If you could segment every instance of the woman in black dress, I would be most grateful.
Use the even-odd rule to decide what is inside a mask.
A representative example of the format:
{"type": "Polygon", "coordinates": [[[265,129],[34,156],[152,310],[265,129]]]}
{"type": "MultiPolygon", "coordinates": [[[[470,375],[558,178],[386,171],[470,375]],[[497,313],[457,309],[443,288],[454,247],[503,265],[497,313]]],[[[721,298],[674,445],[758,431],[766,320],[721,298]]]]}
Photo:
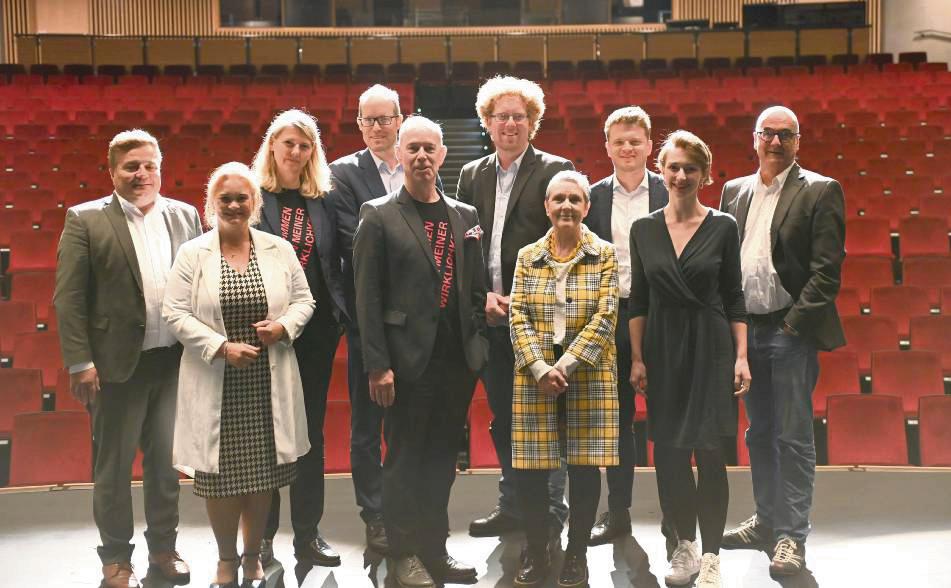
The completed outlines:
{"type": "Polygon", "coordinates": [[[630,334],[632,349],[631,383],[635,390],[647,396],[649,437],[655,442],[654,454],[659,491],[668,497],[664,518],[675,522],[680,539],[665,577],[667,585],[685,585],[699,572],[696,586],[706,588],[720,587],[718,551],[727,513],[729,490],[720,438],[736,435],[736,417],[733,398],[749,390],[750,377],[746,347],[746,315],[741,285],[740,244],[734,217],[702,205],[696,198],[701,185],[710,184],[711,155],[708,147],[694,134],[680,130],[669,135],[658,155],[658,166],[670,194],[670,204],[633,223],[631,234],[632,277],[630,334]],[[695,485],[690,462],[692,454],[697,459],[699,483],[695,485]],[[695,540],[698,519],[704,552],[701,559],[695,540]]]}

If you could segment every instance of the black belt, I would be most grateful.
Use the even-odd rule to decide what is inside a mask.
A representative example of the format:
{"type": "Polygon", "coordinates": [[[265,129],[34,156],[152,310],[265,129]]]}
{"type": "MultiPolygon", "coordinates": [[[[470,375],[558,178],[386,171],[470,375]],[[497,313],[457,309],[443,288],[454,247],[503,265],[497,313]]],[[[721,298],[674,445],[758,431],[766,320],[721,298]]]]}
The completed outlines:
{"type": "Polygon", "coordinates": [[[750,322],[765,324],[775,324],[783,321],[784,317],[788,314],[790,307],[789,307],[769,313],[763,314],[753,314],[751,313],[748,315],[750,322]]]}

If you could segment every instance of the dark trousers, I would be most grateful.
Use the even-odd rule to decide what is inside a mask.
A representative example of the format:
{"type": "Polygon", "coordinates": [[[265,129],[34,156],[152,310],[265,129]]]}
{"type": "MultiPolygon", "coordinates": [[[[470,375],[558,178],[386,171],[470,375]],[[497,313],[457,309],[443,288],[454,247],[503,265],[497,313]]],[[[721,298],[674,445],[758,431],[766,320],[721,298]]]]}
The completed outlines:
{"type": "Polygon", "coordinates": [[[181,346],[142,352],[135,371],[129,380],[122,383],[102,382],[100,391],[91,407],[95,453],[93,502],[94,518],[100,533],[102,544],[97,550],[103,564],[129,561],[133,550],[132,539],[134,528],[130,481],[137,448],[141,447],[143,454],[144,511],[147,525],[145,536],[150,553],[174,550],[177,537],[179,478],[172,466],[172,450],[181,346]]]}
{"type": "Polygon", "coordinates": [[[368,376],[363,367],[362,351],[359,331],[354,322],[347,326],[348,366],[348,378],[351,409],[351,428],[350,451],[352,477],[357,505],[361,508],[360,516],[366,522],[382,513],[383,475],[381,461],[381,430],[384,414],[383,408],[372,402],[369,392],[368,376]]]}
{"type": "MultiPolygon", "coordinates": [[[[596,517],[601,487],[600,469],[595,466],[578,466],[568,465],[567,470],[569,485],[569,499],[568,552],[583,553],[587,550],[587,542],[596,517]]],[[[545,502],[536,498],[544,495],[551,470],[515,470],[522,510],[528,549],[535,554],[543,553],[548,543],[551,529],[545,502]]]]}
{"type": "MultiPolygon", "coordinates": [[[[488,327],[489,351],[489,360],[481,375],[486,391],[489,405],[493,415],[490,431],[502,473],[499,483],[499,505],[502,511],[516,518],[522,518],[521,505],[518,495],[515,472],[512,467],[512,410],[514,378],[514,354],[508,326],[488,327]]],[[[550,472],[548,487],[544,494],[548,496],[548,509],[556,523],[563,525],[568,516],[568,509],[564,502],[566,471],[562,468],[550,472]]]]}
{"type": "Polygon", "coordinates": [[[696,536],[696,528],[699,521],[703,552],[718,554],[726,519],[729,500],[729,489],[726,467],[721,450],[693,450],[655,444],[654,451],[658,489],[664,520],[672,522],[680,539],[694,541],[696,536]],[[695,482],[690,460],[692,453],[696,458],[699,479],[695,482]]]}
{"type": "Polygon", "coordinates": [[[619,305],[618,319],[615,337],[617,353],[617,361],[619,413],[619,436],[618,440],[619,458],[619,465],[606,467],[606,477],[609,490],[608,503],[610,510],[626,510],[631,508],[634,477],[634,468],[636,464],[636,450],[633,426],[635,411],[634,390],[630,384],[631,352],[630,335],[628,327],[629,317],[627,299],[622,299],[619,305]]]}
{"type": "Polygon", "coordinates": [[[386,409],[385,430],[387,453],[383,469],[383,509],[390,556],[396,558],[415,554],[424,561],[431,561],[446,553],[445,543],[449,533],[448,506],[451,487],[454,481],[457,454],[462,440],[469,406],[477,377],[467,366],[463,356],[459,353],[432,359],[424,372],[417,380],[408,381],[395,378],[395,403],[386,409]]]}
{"type": "MultiPolygon", "coordinates": [[[[297,461],[297,478],[290,486],[291,518],[294,534],[294,547],[303,547],[318,536],[318,528],[324,509],[324,435],[323,430],[329,386],[333,367],[333,361],[340,335],[337,323],[331,319],[307,326],[304,336],[294,343],[302,384],[310,445],[311,450],[297,461]]],[[[273,492],[272,504],[265,532],[265,538],[273,539],[278,529],[280,520],[280,492],[273,492]]]]}

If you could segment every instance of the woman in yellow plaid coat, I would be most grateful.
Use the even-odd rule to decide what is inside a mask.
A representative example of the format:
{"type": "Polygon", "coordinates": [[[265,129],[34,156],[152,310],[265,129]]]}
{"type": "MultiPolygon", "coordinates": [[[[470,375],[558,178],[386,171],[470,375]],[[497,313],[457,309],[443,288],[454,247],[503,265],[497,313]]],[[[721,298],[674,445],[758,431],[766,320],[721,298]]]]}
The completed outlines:
{"type": "Polygon", "coordinates": [[[615,334],[618,298],[617,260],[613,245],[598,238],[581,223],[589,208],[590,187],[584,174],[564,170],[553,177],[546,192],[545,207],[553,226],[543,238],[519,251],[510,303],[510,323],[515,359],[512,437],[513,465],[522,506],[528,544],[514,582],[516,586],[536,586],[545,580],[550,563],[546,503],[548,474],[567,459],[570,488],[569,540],[558,586],[587,586],[586,550],[600,495],[600,466],[618,465],[618,404],[616,388],[615,334]]]}

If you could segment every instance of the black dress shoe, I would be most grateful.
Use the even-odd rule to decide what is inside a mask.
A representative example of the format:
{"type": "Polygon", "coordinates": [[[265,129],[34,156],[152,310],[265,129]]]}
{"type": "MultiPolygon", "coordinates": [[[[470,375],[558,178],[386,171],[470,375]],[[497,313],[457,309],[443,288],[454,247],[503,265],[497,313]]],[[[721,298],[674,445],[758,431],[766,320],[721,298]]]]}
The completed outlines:
{"type": "Polygon", "coordinates": [[[424,562],[426,568],[434,580],[439,583],[448,584],[474,584],[478,581],[476,569],[456,560],[447,554],[437,559],[424,562]]]}
{"type": "Polygon", "coordinates": [[[366,543],[368,548],[380,554],[386,554],[389,548],[384,522],[382,515],[374,515],[366,524],[366,543]]]}
{"type": "Polygon", "coordinates": [[[387,580],[392,578],[392,582],[399,588],[435,588],[435,583],[423,563],[415,556],[408,556],[392,560],[388,560],[387,566],[390,571],[387,580]]]}
{"type": "Polygon", "coordinates": [[[547,577],[550,567],[550,552],[546,550],[542,553],[538,554],[533,554],[531,550],[525,548],[522,554],[520,566],[513,581],[514,586],[525,588],[536,587],[542,584],[547,577]]]}
{"type": "Polygon", "coordinates": [[[470,536],[475,537],[486,537],[499,536],[511,532],[519,530],[520,526],[519,521],[513,517],[505,513],[497,506],[485,517],[474,520],[470,523],[469,532],[470,536]]]}
{"type": "Polygon", "coordinates": [[[588,588],[588,571],[585,553],[579,553],[567,552],[565,557],[559,577],[558,584],[558,588],[588,588]]]}
{"type": "Polygon", "coordinates": [[[317,534],[317,537],[304,546],[295,548],[295,556],[299,563],[307,564],[325,567],[336,567],[341,565],[341,560],[339,554],[317,534]]]}
{"type": "Polygon", "coordinates": [[[588,542],[588,546],[596,546],[610,543],[617,539],[630,536],[632,531],[630,516],[628,510],[611,510],[603,513],[594,526],[591,531],[588,542]]]}

